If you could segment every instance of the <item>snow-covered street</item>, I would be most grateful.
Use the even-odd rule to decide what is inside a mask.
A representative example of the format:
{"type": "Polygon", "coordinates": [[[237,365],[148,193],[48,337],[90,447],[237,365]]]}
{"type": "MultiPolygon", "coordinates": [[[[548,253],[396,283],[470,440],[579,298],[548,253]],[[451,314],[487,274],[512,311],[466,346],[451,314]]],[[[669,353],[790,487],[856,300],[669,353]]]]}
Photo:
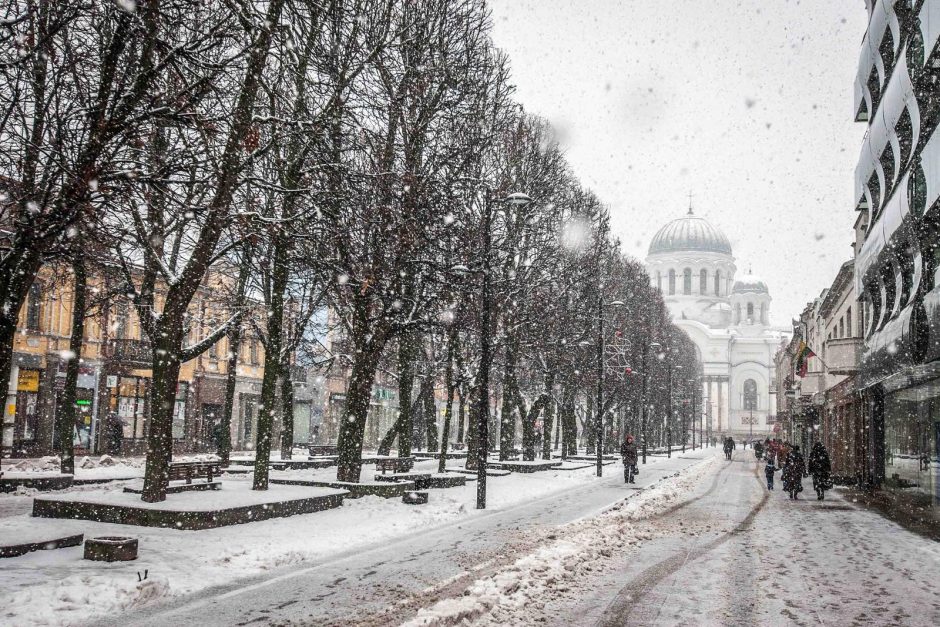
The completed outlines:
{"type": "MultiPolygon", "coordinates": [[[[469,506],[474,487],[432,491],[432,503],[414,509],[375,496],[348,502],[338,510],[207,531],[134,530],[141,539],[141,559],[127,564],[94,564],[80,560],[80,548],[30,554],[4,563],[2,584],[19,598],[18,612],[6,611],[4,624],[69,623],[156,625],[203,624],[453,625],[467,622],[484,625],[861,624],[936,625],[940,620],[940,595],[933,584],[940,567],[940,547],[849,501],[834,490],[820,503],[808,487],[796,503],[781,491],[767,492],[751,450],[738,450],[730,463],[712,448],[666,458],[653,456],[630,487],[623,484],[621,464],[605,466],[605,477],[597,479],[590,468],[493,478],[492,509],[480,513],[469,506]],[[136,573],[149,568],[149,579],[138,584],[136,573]]],[[[127,533],[128,527],[81,522],[36,520],[45,524],[127,533]]],[[[3,525],[9,529],[20,516],[7,516],[3,525]]]]}

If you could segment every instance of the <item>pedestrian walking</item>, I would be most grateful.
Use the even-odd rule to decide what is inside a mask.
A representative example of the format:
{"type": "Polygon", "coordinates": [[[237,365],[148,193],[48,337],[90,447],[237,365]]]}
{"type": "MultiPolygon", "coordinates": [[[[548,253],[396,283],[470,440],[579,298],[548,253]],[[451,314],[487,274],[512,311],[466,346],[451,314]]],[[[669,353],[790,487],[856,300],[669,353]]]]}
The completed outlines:
{"type": "Polygon", "coordinates": [[[787,457],[783,473],[784,488],[788,493],[791,499],[798,499],[798,494],[803,490],[802,483],[802,479],[805,474],[805,461],[797,445],[793,445],[787,457]]]}
{"type": "Polygon", "coordinates": [[[730,436],[725,438],[723,449],[727,460],[731,460],[733,451],[736,447],[734,440],[730,436]]]}
{"type": "Polygon", "coordinates": [[[636,465],[638,460],[638,450],[632,435],[628,435],[622,444],[620,452],[623,459],[625,483],[635,483],[635,475],[637,471],[636,465]]]}
{"type": "Polygon", "coordinates": [[[766,461],[764,469],[766,479],[767,483],[767,490],[774,490],[774,474],[778,469],[776,465],[773,456],[769,456],[766,461]]]}
{"type": "Polygon", "coordinates": [[[825,491],[832,488],[831,467],[831,460],[828,452],[821,442],[816,442],[813,447],[810,455],[808,467],[809,473],[812,477],[814,490],[816,491],[818,500],[823,500],[825,491]]]}
{"type": "Polygon", "coordinates": [[[762,459],[764,452],[764,446],[762,442],[758,440],[754,443],[753,447],[756,459],[759,461],[762,459]]]}

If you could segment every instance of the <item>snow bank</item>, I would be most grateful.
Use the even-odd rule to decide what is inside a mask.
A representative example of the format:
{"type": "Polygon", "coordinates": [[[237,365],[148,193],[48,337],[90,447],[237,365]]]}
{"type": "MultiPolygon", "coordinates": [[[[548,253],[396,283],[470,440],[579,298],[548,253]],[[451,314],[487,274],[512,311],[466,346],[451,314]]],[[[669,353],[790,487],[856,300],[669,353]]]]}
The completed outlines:
{"type": "Polygon", "coordinates": [[[460,625],[470,621],[488,624],[519,624],[525,622],[524,609],[551,596],[551,589],[566,589],[581,572],[592,569],[592,564],[600,557],[608,558],[616,551],[620,551],[650,538],[647,533],[634,527],[636,521],[658,515],[682,501],[704,476],[715,468],[716,456],[671,477],[597,516],[585,519],[560,528],[549,537],[551,541],[506,567],[473,582],[461,596],[444,599],[430,607],[421,609],[413,620],[406,622],[407,626],[432,625],[460,625]]]}

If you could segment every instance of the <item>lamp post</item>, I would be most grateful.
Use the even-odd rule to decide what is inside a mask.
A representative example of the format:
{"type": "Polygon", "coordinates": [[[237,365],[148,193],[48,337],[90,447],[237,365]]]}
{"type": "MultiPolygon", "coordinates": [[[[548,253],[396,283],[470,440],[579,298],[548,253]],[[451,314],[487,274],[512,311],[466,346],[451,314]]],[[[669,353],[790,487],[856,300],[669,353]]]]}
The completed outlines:
{"type": "Polygon", "coordinates": [[[643,355],[643,394],[641,408],[641,426],[642,448],[642,463],[646,465],[647,453],[647,419],[649,407],[647,406],[648,396],[649,375],[652,365],[648,360],[650,350],[659,350],[662,346],[657,342],[651,342],[645,348],[643,355]]]}
{"type": "MultiPolygon", "coordinates": [[[[481,292],[481,323],[482,327],[480,349],[480,392],[478,402],[477,447],[477,509],[486,509],[486,472],[489,444],[488,438],[489,410],[489,378],[491,363],[490,337],[492,298],[490,291],[490,270],[492,251],[492,230],[493,212],[489,189],[484,197],[484,229],[482,281],[481,292]]],[[[531,202],[531,198],[523,193],[512,193],[503,200],[509,205],[518,208],[523,207],[531,202]]]]}

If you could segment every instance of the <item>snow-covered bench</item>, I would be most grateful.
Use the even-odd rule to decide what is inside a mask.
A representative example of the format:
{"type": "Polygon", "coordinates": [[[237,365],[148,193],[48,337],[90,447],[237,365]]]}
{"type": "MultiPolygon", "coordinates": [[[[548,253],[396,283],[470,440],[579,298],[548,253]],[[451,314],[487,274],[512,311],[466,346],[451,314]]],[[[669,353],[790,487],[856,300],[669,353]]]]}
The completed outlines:
{"type": "Polygon", "coordinates": [[[191,485],[193,479],[205,478],[207,484],[212,484],[214,479],[221,474],[221,462],[217,461],[194,461],[190,462],[171,462],[168,468],[168,481],[181,480],[185,480],[187,485],[191,485]]]}
{"type": "Polygon", "coordinates": [[[385,475],[388,470],[394,473],[405,473],[410,471],[414,465],[414,457],[405,457],[403,458],[385,458],[376,460],[376,469],[385,475]]]}

